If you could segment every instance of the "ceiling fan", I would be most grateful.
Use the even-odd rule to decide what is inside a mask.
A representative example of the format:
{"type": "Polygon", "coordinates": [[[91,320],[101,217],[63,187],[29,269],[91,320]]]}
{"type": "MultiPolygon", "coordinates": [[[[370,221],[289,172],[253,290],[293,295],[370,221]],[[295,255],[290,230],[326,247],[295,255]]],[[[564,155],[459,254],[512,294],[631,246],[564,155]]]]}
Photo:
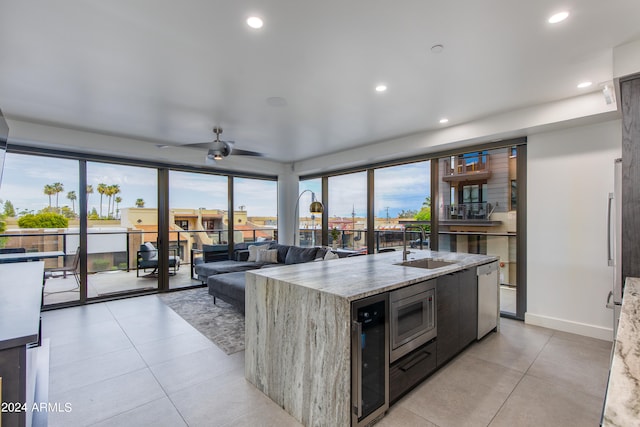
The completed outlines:
{"type": "Polygon", "coordinates": [[[186,144],[189,146],[207,148],[208,150],[205,160],[206,164],[215,164],[216,161],[221,160],[225,157],[227,157],[232,154],[237,155],[263,157],[262,153],[246,150],[238,149],[234,147],[235,143],[232,141],[223,141],[219,139],[220,135],[223,131],[221,127],[213,127],[213,132],[216,136],[214,141],[203,143],[186,144]]]}

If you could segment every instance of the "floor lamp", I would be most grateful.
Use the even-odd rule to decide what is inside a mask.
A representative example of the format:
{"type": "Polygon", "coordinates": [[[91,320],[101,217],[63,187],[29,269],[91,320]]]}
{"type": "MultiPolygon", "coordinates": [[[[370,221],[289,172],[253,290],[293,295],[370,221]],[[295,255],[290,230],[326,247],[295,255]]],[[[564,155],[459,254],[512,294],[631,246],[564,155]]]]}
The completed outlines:
{"type": "MultiPolygon", "coordinates": [[[[322,214],[324,210],[323,204],[315,199],[315,193],[308,189],[301,192],[298,197],[296,203],[294,213],[294,225],[298,220],[299,204],[301,196],[306,192],[310,192],[312,196],[312,201],[309,206],[309,210],[311,214],[322,214]]],[[[296,237],[300,235],[298,231],[299,227],[294,226],[294,235],[293,244],[296,245],[296,237]]]]}

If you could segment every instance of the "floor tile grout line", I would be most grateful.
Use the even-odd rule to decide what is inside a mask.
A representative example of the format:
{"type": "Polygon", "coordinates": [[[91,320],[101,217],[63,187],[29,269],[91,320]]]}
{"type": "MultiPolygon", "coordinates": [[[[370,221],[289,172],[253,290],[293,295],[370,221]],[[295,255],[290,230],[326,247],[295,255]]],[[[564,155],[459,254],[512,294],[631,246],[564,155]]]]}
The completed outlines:
{"type": "Polygon", "coordinates": [[[489,427],[493,422],[502,409],[518,387],[525,378],[528,373],[530,369],[537,360],[542,352],[546,348],[550,341],[554,333],[553,333],[548,336],[546,341],[539,351],[537,353],[535,357],[511,391],[497,410],[487,425],[489,427]]]}
{"type": "MultiPolygon", "coordinates": [[[[151,367],[148,363],[144,358],[137,346],[131,339],[122,326],[122,325],[117,317],[111,310],[107,304],[107,308],[112,314],[124,333],[130,341],[141,359],[152,376],[164,394],[176,411],[187,427],[189,425],[183,415],[177,407],[169,394],[156,375],[153,371],[151,367]]],[[[174,338],[173,337],[168,338],[174,338]]]]}
{"type": "Polygon", "coordinates": [[[159,400],[163,399],[163,397],[159,397],[159,398],[146,402],[123,412],[118,413],[103,419],[97,421],[89,425],[89,427],[97,425],[114,418],[127,413],[138,409],[144,406],[159,400]]]}

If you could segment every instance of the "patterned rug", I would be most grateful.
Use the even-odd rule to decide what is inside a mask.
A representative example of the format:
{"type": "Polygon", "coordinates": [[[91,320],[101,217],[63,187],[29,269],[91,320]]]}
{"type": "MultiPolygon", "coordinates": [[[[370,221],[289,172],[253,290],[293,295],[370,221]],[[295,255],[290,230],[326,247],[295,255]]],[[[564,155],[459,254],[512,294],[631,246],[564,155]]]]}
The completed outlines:
{"type": "Polygon", "coordinates": [[[219,298],[214,306],[212,296],[208,294],[208,288],[200,288],[168,293],[159,296],[163,302],[220,348],[228,354],[232,354],[244,350],[245,328],[244,316],[219,298]]]}

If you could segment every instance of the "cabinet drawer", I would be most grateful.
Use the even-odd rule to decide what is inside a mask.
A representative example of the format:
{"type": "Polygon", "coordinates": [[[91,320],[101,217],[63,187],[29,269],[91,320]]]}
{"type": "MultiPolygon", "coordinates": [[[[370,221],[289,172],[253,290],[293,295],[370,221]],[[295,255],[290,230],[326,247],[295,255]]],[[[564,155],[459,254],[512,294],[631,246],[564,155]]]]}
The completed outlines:
{"type": "Polygon", "coordinates": [[[419,383],[436,369],[436,341],[433,341],[420,347],[392,364],[389,371],[389,396],[390,404],[394,402],[410,390],[419,383]]]}

